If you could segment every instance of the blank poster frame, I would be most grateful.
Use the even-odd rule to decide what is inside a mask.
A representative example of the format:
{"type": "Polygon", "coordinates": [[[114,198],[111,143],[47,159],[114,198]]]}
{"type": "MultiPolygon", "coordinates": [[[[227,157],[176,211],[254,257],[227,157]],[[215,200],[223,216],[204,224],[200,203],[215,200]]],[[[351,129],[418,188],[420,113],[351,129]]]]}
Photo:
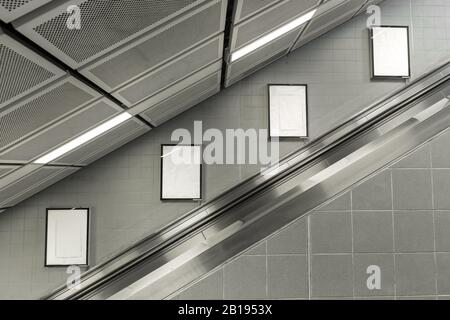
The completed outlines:
{"type": "Polygon", "coordinates": [[[163,201],[198,201],[202,199],[203,193],[203,174],[202,151],[202,147],[201,145],[191,144],[162,144],[161,147],[161,163],[160,186],[160,200],[163,201]],[[200,152],[199,175],[199,193],[200,197],[198,198],[164,198],[163,193],[163,185],[164,167],[164,163],[163,159],[164,149],[165,146],[171,146],[194,147],[198,147],[200,148],[200,152]]]}
{"type": "Polygon", "coordinates": [[[308,85],[306,84],[276,84],[270,83],[272,84],[268,84],[268,119],[269,121],[268,126],[269,130],[268,128],[269,139],[273,138],[298,139],[308,138],[309,134],[309,118],[308,111],[309,107],[308,98],[308,85]],[[272,136],[271,123],[271,116],[270,118],[271,110],[270,88],[278,86],[293,86],[304,87],[305,89],[305,106],[303,111],[305,115],[305,129],[306,133],[305,135],[293,136],[272,136]]]}
{"type": "Polygon", "coordinates": [[[82,267],[87,267],[89,264],[89,249],[90,227],[90,208],[46,208],[46,219],[45,242],[45,260],[44,267],[65,267],[74,265],[82,267]],[[71,263],[69,264],[49,264],[47,260],[48,256],[47,257],[48,247],[48,241],[49,229],[48,231],[49,223],[49,211],[68,211],[72,211],[77,210],[81,210],[86,212],[86,245],[85,249],[86,253],[84,263],[78,264],[71,263]]]}
{"type": "Polygon", "coordinates": [[[411,76],[411,63],[410,40],[410,35],[409,26],[389,25],[380,25],[378,26],[374,26],[369,29],[369,35],[371,62],[371,75],[372,80],[380,80],[387,79],[398,80],[409,79],[411,76]],[[406,75],[376,75],[375,72],[374,43],[373,38],[374,40],[374,32],[373,28],[399,28],[406,29],[407,40],[407,44],[408,74],[406,75]]]}

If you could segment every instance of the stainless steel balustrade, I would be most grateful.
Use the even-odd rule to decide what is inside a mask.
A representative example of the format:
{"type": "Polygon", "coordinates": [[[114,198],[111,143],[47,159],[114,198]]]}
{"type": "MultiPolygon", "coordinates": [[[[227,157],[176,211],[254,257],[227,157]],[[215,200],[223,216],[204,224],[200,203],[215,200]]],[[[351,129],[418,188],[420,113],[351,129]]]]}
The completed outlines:
{"type": "Polygon", "coordinates": [[[160,231],[135,244],[127,250],[83,274],[80,289],[61,287],[46,299],[159,299],[167,297],[200,276],[210,271],[265,237],[362,180],[448,127],[450,123],[450,62],[446,63],[385,98],[377,102],[304,148],[284,158],[279,164],[245,181],[234,188],[191,212],[160,231]]]}

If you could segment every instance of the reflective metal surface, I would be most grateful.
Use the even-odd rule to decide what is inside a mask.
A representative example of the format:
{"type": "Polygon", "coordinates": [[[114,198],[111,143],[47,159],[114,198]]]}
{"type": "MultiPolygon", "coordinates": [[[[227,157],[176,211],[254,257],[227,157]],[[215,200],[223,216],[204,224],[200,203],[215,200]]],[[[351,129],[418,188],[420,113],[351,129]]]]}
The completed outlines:
{"type": "Polygon", "coordinates": [[[286,157],[278,167],[273,167],[253,177],[168,226],[156,234],[150,236],[108,261],[82,274],[81,290],[62,288],[46,298],[53,299],[159,299],[164,298],[295,219],[305,214],[327,200],[347,189],[448,127],[450,118],[450,109],[448,97],[450,88],[449,71],[450,67],[447,63],[386,98],[379,101],[306,147],[286,157]]]}

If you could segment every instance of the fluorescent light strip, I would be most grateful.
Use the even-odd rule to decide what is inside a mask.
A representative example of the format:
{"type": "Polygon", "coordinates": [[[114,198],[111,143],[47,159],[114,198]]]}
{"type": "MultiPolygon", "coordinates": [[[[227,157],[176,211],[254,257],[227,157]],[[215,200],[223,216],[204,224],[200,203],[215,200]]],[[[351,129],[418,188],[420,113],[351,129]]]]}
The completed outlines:
{"type": "Polygon", "coordinates": [[[277,38],[281,37],[284,34],[289,32],[310,20],[315,14],[317,9],[311,11],[290,22],[286,24],[266,35],[247,45],[231,54],[231,63],[239,59],[257,49],[272,41],[277,38]]]}
{"type": "Polygon", "coordinates": [[[117,126],[132,117],[128,112],[124,112],[89,131],[56,149],[47,154],[32,163],[39,164],[46,164],[60,157],[64,154],[69,152],[86,143],[98,136],[111,129],[117,126]]]}

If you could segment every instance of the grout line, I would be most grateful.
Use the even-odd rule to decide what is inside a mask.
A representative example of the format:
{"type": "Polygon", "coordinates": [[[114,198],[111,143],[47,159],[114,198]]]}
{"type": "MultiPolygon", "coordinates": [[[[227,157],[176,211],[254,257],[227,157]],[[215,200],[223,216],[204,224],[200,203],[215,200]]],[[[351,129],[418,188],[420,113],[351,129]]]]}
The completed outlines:
{"type": "Polygon", "coordinates": [[[350,219],[351,225],[351,234],[352,262],[352,296],[355,297],[355,271],[354,252],[354,233],[353,214],[353,193],[354,192],[350,191],[350,215],[351,221],[350,219]]]}
{"type": "Polygon", "coordinates": [[[434,186],[434,179],[433,160],[431,148],[431,145],[428,151],[429,152],[430,168],[431,192],[432,209],[433,223],[433,238],[434,244],[433,242],[434,254],[433,252],[434,258],[434,266],[435,288],[435,292],[436,298],[438,295],[438,272],[436,246],[436,229],[435,208],[434,186]]]}
{"type": "Polygon", "coordinates": [[[307,218],[307,263],[308,283],[308,299],[311,300],[311,274],[311,267],[312,259],[311,250],[310,231],[311,230],[310,225],[310,215],[308,215],[307,218]]]}
{"type": "Polygon", "coordinates": [[[395,226],[394,205],[394,200],[393,183],[393,179],[392,170],[390,170],[390,174],[391,192],[391,209],[392,229],[392,233],[393,231],[392,237],[393,245],[393,249],[394,279],[394,299],[398,298],[397,297],[397,282],[396,261],[396,252],[395,231],[395,226]]]}

